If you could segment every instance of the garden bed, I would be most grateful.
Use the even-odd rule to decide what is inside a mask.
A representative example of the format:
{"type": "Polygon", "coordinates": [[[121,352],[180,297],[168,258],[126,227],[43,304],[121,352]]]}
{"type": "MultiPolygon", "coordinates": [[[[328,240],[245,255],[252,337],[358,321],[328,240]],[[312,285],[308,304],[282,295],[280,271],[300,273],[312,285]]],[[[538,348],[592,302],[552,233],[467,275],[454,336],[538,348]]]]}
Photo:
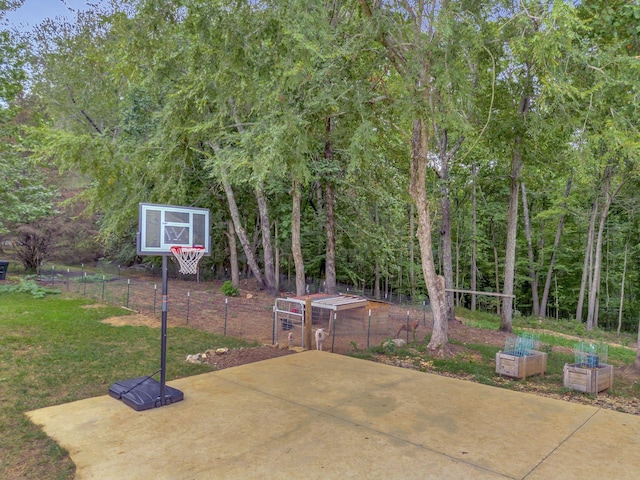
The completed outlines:
{"type": "Polygon", "coordinates": [[[547,363],[547,353],[535,350],[531,350],[528,355],[518,356],[501,352],[496,352],[496,373],[500,375],[521,379],[534,375],[545,374],[547,363]]]}
{"type": "Polygon", "coordinates": [[[611,388],[613,381],[613,365],[601,364],[597,367],[587,367],[581,364],[565,364],[564,369],[564,387],[567,388],[587,393],[597,394],[597,393],[611,388]]]}

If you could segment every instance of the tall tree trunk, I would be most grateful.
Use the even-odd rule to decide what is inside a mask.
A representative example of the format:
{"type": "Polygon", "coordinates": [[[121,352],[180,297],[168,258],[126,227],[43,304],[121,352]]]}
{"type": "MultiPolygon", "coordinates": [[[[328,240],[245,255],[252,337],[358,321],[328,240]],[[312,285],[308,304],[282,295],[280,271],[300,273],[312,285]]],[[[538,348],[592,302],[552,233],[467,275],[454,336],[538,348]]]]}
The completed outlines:
{"type": "Polygon", "coordinates": [[[611,182],[613,173],[609,167],[606,167],[604,177],[604,203],[600,217],[598,232],[595,249],[595,255],[593,273],[589,295],[589,304],[586,329],[590,330],[597,325],[598,313],[599,308],[598,303],[600,287],[600,278],[602,266],[602,246],[604,231],[609,209],[614,199],[622,188],[626,180],[624,177],[613,193],[611,190],[611,182]]]}
{"type": "Polygon", "coordinates": [[[240,281],[238,259],[237,250],[236,235],[233,221],[229,219],[228,224],[228,228],[226,234],[228,241],[230,258],[231,280],[233,286],[239,289],[240,281]]]}
{"type": "Polygon", "coordinates": [[[259,214],[255,219],[255,223],[253,231],[253,238],[251,244],[251,248],[253,253],[257,260],[259,260],[259,246],[261,242],[261,227],[259,214]]]}
{"type": "Polygon", "coordinates": [[[280,291],[280,250],[278,229],[278,225],[277,220],[274,224],[275,244],[274,269],[274,286],[276,293],[280,291]]]}
{"type": "Polygon", "coordinates": [[[304,295],[306,291],[305,272],[301,243],[301,187],[299,181],[293,180],[292,193],[292,254],[295,266],[296,284],[296,295],[300,296],[304,295]]]}
{"type": "Polygon", "coordinates": [[[452,291],[454,284],[453,278],[452,243],[451,212],[451,206],[449,180],[449,164],[465,138],[461,136],[456,144],[449,153],[448,132],[446,128],[441,128],[436,124],[434,124],[434,130],[438,136],[439,150],[439,160],[433,168],[438,176],[438,183],[440,196],[441,212],[441,232],[442,252],[441,257],[443,265],[443,269],[445,284],[445,297],[447,305],[447,317],[449,321],[455,320],[454,307],[454,295],[452,291]]]}
{"type": "MultiPolygon", "coordinates": [[[[524,137],[523,133],[517,133],[514,139],[514,143],[511,162],[510,185],[510,194],[507,218],[507,236],[505,250],[504,286],[503,293],[510,296],[504,297],[503,308],[501,314],[500,330],[512,333],[513,300],[512,296],[514,291],[516,245],[517,238],[519,179],[524,166],[523,159],[523,145],[524,137]]],[[[532,76],[530,65],[526,64],[527,71],[524,85],[517,112],[521,123],[518,127],[523,131],[526,129],[526,120],[531,101],[530,93],[532,92],[532,76]]]]}
{"type": "Polygon", "coordinates": [[[634,366],[635,370],[640,371],[640,321],[639,324],[638,333],[636,349],[637,352],[636,357],[634,362],[634,366]]]}
{"type": "MultiPolygon", "coordinates": [[[[325,182],[324,189],[325,221],[326,244],[325,261],[325,288],[326,293],[331,294],[337,293],[336,273],[336,266],[335,262],[336,258],[336,238],[335,199],[335,187],[332,179],[327,178],[325,182]]],[[[333,147],[331,141],[332,120],[329,116],[326,120],[325,132],[326,136],[325,148],[324,153],[327,163],[333,163],[333,147]]]]}
{"type": "Polygon", "coordinates": [[[596,324],[596,312],[599,307],[598,302],[598,296],[602,264],[602,245],[605,226],[612,197],[610,190],[611,186],[611,179],[609,174],[605,176],[604,204],[600,214],[600,218],[596,241],[593,268],[593,274],[589,291],[589,301],[587,315],[586,329],[591,330],[596,324]]]}
{"type": "Polygon", "coordinates": [[[335,221],[335,192],[333,183],[327,181],[325,185],[325,210],[326,224],[325,222],[326,238],[325,269],[325,285],[326,293],[333,294],[337,293],[336,273],[335,254],[335,230],[336,226],[335,221]]]}
{"type": "Polygon", "coordinates": [[[527,243],[527,247],[529,266],[529,274],[531,283],[533,310],[533,316],[540,316],[540,307],[538,295],[538,283],[531,238],[531,227],[525,183],[521,182],[523,212],[523,216],[525,227],[525,235],[527,243]]]}
{"type": "Polygon", "coordinates": [[[409,253],[410,283],[411,295],[412,299],[415,298],[416,290],[415,271],[414,267],[415,257],[414,241],[415,229],[415,224],[414,206],[415,205],[411,204],[409,214],[409,253]]]}
{"type": "MultiPolygon", "coordinates": [[[[380,280],[381,282],[380,263],[380,256],[376,254],[375,258],[374,271],[374,298],[377,300],[381,300],[380,280]]],[[[376,203],[374,214],[374,221],[377,227],[379,227],[379,209],[376,203]]]]}
{"type": "Polygon", "coordinates": [[[596,198],[592,205],[589,225],[588,229],[587,240],[583,264],[583,271],[576,312],[576,319],[578,322],[582,322],[583,305],[587,287],[590,284],[591,278],[590,272],[591,270],[590,266],[592,262],[593,244],[595,236],[595,224],[598,208],[598,201],[596,198]]]}
{"type": "MultiPolygon", "coordinates": [[[[471,289],[474,293],[477,289],[477,208],[476,201],[477,197],[476,186],[476,165],[475,162],[472,166],[472,180],[473,184],[472,195],[472,241],[471,264],[471,289]]],[[[476,311],[476,294],[471,294],[471,310],[476,311]]]]}
{"type": "Polygon", "coordinates": [[[567,199],[570,193],[572,182],[572,178],[570,177],[567,182],[564,194],[564,200],[562,206],[562,212],[559,218],[552,253],[544,287],[542,299],[540,305],[539,315],[543,316],[546,310],[551,283],[552,274],[555,264],[556,257],[560,242],[563,229],[567,199]]]}
{"type": "Polygon", "coordinates": [[[625,283],[627,263],[628,247],[628,240],[625,245],[625,251],[623,265],[623,270],[621,283],[620,294],[619,309],[618,320],[617,335],[619,336],[621,331],[621,327],[623,314],[624,292],[625,288],[625,283]]]}
{"type": "Polygon", "coordinates": [[[221,180],[227,199],[230,212],[237,235],[247,259],[247,262],[257,282],[259,288],[263,289],[267,289],[267,287],[252,248],[252,246],[247,237],[246,232],[242,225],[239,212],[235,198],[234,193],[227,175],[223,168],[221,168],[220,175],[221,180]]]}
{"type": "MultiPolygon", "coordinates": [[[[521,148],[522,138],[518,137],[515,141],[510,179],[510,195],[507,216],[507,236],[505,256],[504,281],[503,293],[506,295],[513,295],[514,289],[516,244],[518,213],[519,181],[520,175],[523,165],[521,148]]],[[[512,332],[513,298],[509,296],[504,297],[500,326],[500,331],[512,332]]]]}
{"type": "Polygon", "coordinates": [[[264,189],[264,185],[261,180],[255,190],[259,210],[264,263],[265,283],[270,294],[274,295],[277,293],[275,285],[275,278],[274,255],[271,237],[271,229],[268,208],[264,189]]]}
{"type": "Polygon", "coordinates": [[[448,326],[444,286],[444,279],[436,274],[434,261],[431,235],[432,229],[429,204],[426,194],[426,183],[428,140],[427,130],[422,119],[418,119],[413,121],[411,156],[411,167],[410,194],[415,204],[418,218],[418,225],[417,234],[420,247],[423,273],[431,304],[433,323],[432,337],[428,345],[429,349],[434,350],[446,348],[448,341],[448,326]]]}
{"type": "MultiPolygon", "coordinates": [[[[492,217],[490,223],[491,229],[492,241],[493,245],[494,261],[495,287],[496,292],[499,292],[500,288],[499,263],[499,259],[497,242],[497,238],[495,230],[495,223],[492,217]]],[[[496,314],[501,316],[501,301],[499,300],[496,302],[497,308],[496,314]]]]}
{"type": "MultiPolygon", "coordinates": [[[[440,149],[440,172],[439,183],[440,187],[441,221],[441,232],[443,269],[445,285],[445,289],[449,290],[453,289],[452,235],[451,228],[451,206],[448,182],[448,157],[446,153],[447,145],[447,133],[445,129],[442,134],[442,138],[440,149]]],[[[445,292],[446,310],[446,315],[449,322],[455,320],[454,310],[453,293],[452,291],[445,292]]]]}
{"type": "MultiPolygon", "coordinates": [[[[522,155],[523,141],[523,136],[519,133],[514,140],[514,145],[512,154],[510,180],[510,193],[507,217],[507,237],[505,251],[504,285],[503,293],[510,296],[504,297],[503,308],[501,314],[500,330],[512,333],[513,300],[512,296],[514,291],[516,243],[517,237],[519,180],[521,172],[524,166],[522,155]]],[[[525,90],[521,97],[518,112],[522,119],[523,129],[531,99],[525,90]]],[[[528,70],[526,83],[530,84],[531,73],[528,70]]],[[[530,88],[529,84],[524,89],[530,88]]]]}
{"type": "MultiPolygon", "coordinates": [[[[412,125],[410,171],[410,194],[416,207],[418,223],[417,234],[420,248],[422,268],[431,304],[433,320],[433,329],[428,348],[433,350],[446,348],[448,343],[448,327],[444,286],[444,279],[436,274],[432,246],[432,228],[429,203],[426,193],[426,178],[429,142],[428,127],[423,114],[417,113],[412,125]]],[[[421,107],[427,109],[431,102],[431,91],[432,83],[431,62],[424,44],[428,40],[425,34],[425,22],[428,22],[424,3],[415,4],[422,11],[415,12],[412,7],[407,8],[414,21],[414,31],[413,43],[399,41],[392,35],[382,31],[378,39],[385,49],[389,60],[400,76],[412,86],[408,92],[422,105],[415,105],[418,113],[421,107]],[[420,52],[419,66],[409,66],[405,55],[407,52],[413,54],[420,52]]],[[[363,13],[366,18],[375,19],[374,10],[381,8],[381,2],[370,2],[366,0],[360,0],[363,13]]]]}
{"type": "Polygon", "coordinates": [[[384,291],[384,298],[387,299],[388,299],[389,295],[389,276],[388,271],[386,275],[385,274],[384,291]]]}
{"type": "MultiPolygon", "coordinates": [[[[456,241],[455,250],[456,254],[455,256],[456,260],[455,277],[455,286],[456,290],[460,290],[460,284],[461,280],[460,269],[461,243],[462,244],[461,238],[460,217],[458,217],[458,221],[456,223],[456,241]]],[[[458,291],[455,295],[455,306],[460,308],[461,295],[458,291]]]]}
{"type": "Polygon", "coordinates": [[[558,288],[557,275],[554,276],[555,280],[555,311],[556,313],[555,318],[557,322],[559,319],[559,303],[558,288]]]}

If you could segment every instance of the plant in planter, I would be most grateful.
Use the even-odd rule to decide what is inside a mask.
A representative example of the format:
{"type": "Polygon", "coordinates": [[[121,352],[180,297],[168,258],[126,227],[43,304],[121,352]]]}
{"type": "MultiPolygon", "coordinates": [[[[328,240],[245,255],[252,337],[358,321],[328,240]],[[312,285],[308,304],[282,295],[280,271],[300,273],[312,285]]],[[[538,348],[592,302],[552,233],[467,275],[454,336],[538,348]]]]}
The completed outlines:
{"type": "Polygon", "coordinates": [[[608,346],[605,344],[594,344],[582,342],[574,345],[574,351],[575,363],[571,364],[565,364],[563,371],[564,375],[564,387],[583,392],[596,394],[611,387],[613,382],[613,366],[607,364],[608,352],[608,346]]]}
{"type": "Polygon", "coordinates": [[[522,379],[532,375],[544,374],[546,370],[547,360],[547,353],[538,350],[540,344],[538,335],[529,333],[524,333],[519,336],[511,336],[506,338],[504,351],[500,351],[496,353],[496,373],[502,375],[515,378],[522,379]]]}

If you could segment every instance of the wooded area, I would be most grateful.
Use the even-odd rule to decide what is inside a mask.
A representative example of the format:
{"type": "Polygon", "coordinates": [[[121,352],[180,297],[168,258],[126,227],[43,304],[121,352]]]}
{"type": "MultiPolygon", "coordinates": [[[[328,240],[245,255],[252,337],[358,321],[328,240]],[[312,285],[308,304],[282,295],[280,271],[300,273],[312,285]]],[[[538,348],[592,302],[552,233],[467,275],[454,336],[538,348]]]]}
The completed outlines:
{"type": "MultiPolygon", "coordinates": [[[[640,4],[630,0],[547,1],[543,0],[303,0],[112,0],[80,14],[72,23],[48,20],[27,34],[4,27],[0,38],[2,117],[0,235],[14,245],[54,237],[52,221],[69,202],[78,201],[97,222],[100,247],[94,254],[126,266],[137,262],[135,247],[139,201],[210,208],[214,253],[202,266],[228,270],[235,282],[248,269],[264,290],[277,293],[279,273],[295,272],[297,295],[305,294],[306,278],[323,278],[327,293],[335,292],[337,281],[373,288],[379,298],[388,290],[430,300],[435,322],[430,348],[444,347],[454,304],[500,312],[502,329],[510,331],[513,314],[570,318],[594,327],[637,331],[640,314],[637,197],[639,162],[640,4]],[[53,168],[83,182],[76,195],[61,205],[49,173],[53,168]],[[460,294],[448,290],[495,291],[503,297],[460,294]]],[[[48,257],[44,251],[35,257],[33,268],[48,257]]],[[[22,1],[4,2],[6,11],[22,1]]]]}

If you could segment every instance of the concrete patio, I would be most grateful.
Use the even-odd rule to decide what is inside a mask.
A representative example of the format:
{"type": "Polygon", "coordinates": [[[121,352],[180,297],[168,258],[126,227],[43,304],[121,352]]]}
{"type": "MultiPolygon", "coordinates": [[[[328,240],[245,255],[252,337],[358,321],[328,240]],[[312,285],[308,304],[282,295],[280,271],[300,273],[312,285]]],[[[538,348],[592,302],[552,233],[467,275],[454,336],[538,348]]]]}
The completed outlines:
{"type": "Polygon", "coordinates": [[[317,478],[418,479],[635,479],[640,475],[640,417],[545,398],[317,351],[311,351],[173,381],[168,384],[184,392],[184,401],[138,413],[112,397],[104,396],[29,412],[27,416],[69,452],[77,467],[76,479],[111,480],[115,478],[186,479],[317,478]]]}

